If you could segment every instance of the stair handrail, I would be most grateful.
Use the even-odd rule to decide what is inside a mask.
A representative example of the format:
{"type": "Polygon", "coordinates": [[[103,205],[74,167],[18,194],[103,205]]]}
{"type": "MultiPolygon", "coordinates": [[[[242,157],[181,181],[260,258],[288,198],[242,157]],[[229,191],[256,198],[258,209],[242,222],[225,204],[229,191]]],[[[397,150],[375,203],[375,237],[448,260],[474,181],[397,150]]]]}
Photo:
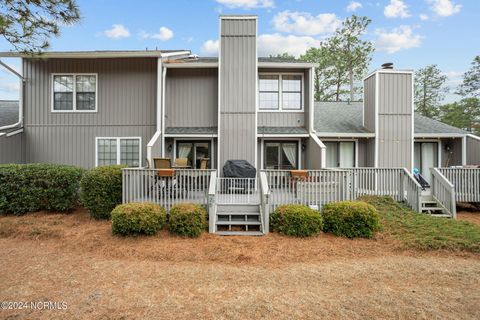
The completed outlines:
{"type": "Polygon", "coordinates": [[[405,200],[410,207],[417,212],[421,212],[421,193],[422,187],[409,171],[405,168],[403,168],[404,175],[403,176],[403,189],[406,193],[405,200]]]}
{"type": "Polygon", "coordinates": [[[210,177],[208,195],[208,201],[209,223],[209,233],[215,233],[216,217],[217,206],[216,204],[217,182],[217,171],[215,170],[211,172],[210,177]]]}
{"type": "Polygon", "coordinates": [[[270,206],[269,202],[270,192],[267,176],[265,172],[261,171],[259,174],[260,189],[261,195],[260,193],[261,209],[262,230],[264,234],[268,234],[269,232],[269,214],[270,206]]]}
{"type": "Polygon", "coordinates": [[[432,195],[435,201],[437,201],[448,213],[453,219],[456,219],[456,205],[455,188],[453,184],[436,168],[430,168],[432,178],[431,185],[432,195]]]}

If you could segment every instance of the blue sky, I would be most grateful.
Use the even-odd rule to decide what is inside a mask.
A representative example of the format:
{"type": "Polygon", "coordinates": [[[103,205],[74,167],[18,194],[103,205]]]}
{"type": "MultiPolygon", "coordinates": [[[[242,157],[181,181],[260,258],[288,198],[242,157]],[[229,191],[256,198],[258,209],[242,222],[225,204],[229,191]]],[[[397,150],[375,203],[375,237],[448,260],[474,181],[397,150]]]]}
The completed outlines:
{"type": "MultiPolygon", "coordinates": [[[[62,51],[78,50],[167,49],[189,49],[200,55],[215,55],[218,36],[218,14],[255,14],[259,16],[259,47],[260,55],[288,52],[297,55],[329,35],[341,21],[352,14],[368,16],[372,21],[365,38],[374,41],[376,49],[370,69],[374,69],[384,62],[394,62],[397,68],[416,69],[432,63],[437,64],[449,77],[448,85],[456,87],[462,73],[467,70],[474,56],[480,54],[479,23],[480,0],[354,0],[339,1],[327,0],[209,0],[188,1],[184,0],[168,1],[139,0],[135,1],[103,0],[92,1],[80,0],[79,4],[82,15],[81,23],[63,28],[61,36],[51,40],[51,50],[62,51]]],[[[15,92],[11,77],[0,72],[0,98],[12,97],[15,92]]],[[[2,40],[0,44],[0,51],[11,51],[11,46],[2,40]]],[[[458,97],[448,94],[446,101],[452,101],[458,97]]],[[[17,67],[17,61],[6,61],[17,67]]]]}

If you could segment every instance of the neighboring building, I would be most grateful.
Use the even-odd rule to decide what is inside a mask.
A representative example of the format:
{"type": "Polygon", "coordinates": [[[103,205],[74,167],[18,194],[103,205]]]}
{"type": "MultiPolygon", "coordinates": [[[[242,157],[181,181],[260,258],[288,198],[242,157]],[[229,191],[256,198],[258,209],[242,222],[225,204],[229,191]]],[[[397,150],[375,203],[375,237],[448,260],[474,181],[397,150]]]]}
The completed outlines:
{"type": "MultiPolygon", "coordinates": [[[[20,124],[2,132],[0,139],[0,162],[32,163],[39,162],[71,164],[87,168],[107,164],[126,164],[130,166],[143,166],[154,157],[188,158],[190,167],[199,168],[200,158],[210,158],[209,167],[221,169],[227,159],[246,159],[258,169],[318,169],[328,167],[419,167],[427,175],[427,167],[480,164],[480,141],[466,132],[413,113],[413,73],[407,70],[378,69],[365,79],[365,102],[339,103],[314,102],[313,73],[315,64],[302,61],[257,57],[257,16],[220,16],[220,58],[194,57],[188,50],[144,51],[49,52],[34,58],[15,53],[2,53],[2,57],[22,57],[23,85],[20,109],[24,111],[20,124]]],[[[11,115],[13,108],[0,105],[0,128],[16,121],[11,115]]]]}

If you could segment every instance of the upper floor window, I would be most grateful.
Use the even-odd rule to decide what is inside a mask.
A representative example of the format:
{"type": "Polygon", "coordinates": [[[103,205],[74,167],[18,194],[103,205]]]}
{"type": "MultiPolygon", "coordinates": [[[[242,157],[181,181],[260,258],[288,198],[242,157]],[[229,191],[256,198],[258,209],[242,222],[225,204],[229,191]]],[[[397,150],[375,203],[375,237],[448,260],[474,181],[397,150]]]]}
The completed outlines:
{"type": "Polygon", "coordinates": [[[303,78],[302,74],[259,74],[259,110],[303,110],[303,105],[302,96],[303,78]]]}
{"type": "Polygon", "coordinates": [[[97,99],[96,95],[97,91],[97,74],[53,74],[52,112],[93,112],[97,111],[97,99]]]}

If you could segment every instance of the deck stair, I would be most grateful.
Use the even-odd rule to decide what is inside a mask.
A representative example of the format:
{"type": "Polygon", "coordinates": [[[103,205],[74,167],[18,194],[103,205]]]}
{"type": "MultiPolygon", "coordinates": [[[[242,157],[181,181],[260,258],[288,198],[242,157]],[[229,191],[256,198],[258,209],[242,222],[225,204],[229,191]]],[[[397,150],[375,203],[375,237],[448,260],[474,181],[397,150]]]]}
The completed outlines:
{"type": "Polygon", "coordinates": [[[421,199],[421,211],[422,213],[426,213],[436,217],[440,217],[451,218],[451,215],[449,215],[443,206],[437,201],[434,198],[431,194],[430,190],[427,190],[422,192],[421,199]]]}
{"type": "Polygon", "coordinates": [[[221,235],[263,235],[260,208],[260,204],[217,204],[217,213],[215,227],[215,233],[221,235]]]}

